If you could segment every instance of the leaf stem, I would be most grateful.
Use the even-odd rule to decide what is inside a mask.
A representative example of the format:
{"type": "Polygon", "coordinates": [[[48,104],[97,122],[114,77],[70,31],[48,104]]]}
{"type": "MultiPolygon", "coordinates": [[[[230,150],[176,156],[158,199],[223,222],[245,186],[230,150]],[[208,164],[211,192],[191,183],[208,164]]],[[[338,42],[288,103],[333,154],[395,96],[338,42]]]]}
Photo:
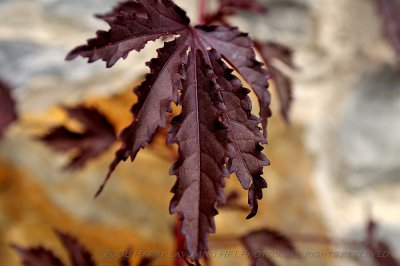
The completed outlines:
{"type": "Polygon", "coordinates": [[[207,4],[207,0],[199,0],[199,20],[200,24],[205,24],[206,20],[206,17],[207,13],[206,15],[207,4]]]}

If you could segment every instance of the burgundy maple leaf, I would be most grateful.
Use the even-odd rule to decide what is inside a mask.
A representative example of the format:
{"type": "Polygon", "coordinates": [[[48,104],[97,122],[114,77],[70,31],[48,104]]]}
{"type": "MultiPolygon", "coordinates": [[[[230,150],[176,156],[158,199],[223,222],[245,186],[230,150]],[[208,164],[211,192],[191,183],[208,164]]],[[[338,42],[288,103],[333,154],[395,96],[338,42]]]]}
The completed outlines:
{"type": "MultiPolygon", "coordinates": [[[[19,255],[21,259],[21,266],[64,266],[63,262],[50,250],[46,249],[42,247],[22,248],[16,245],[10,245],[19,255]]],[[[75,266],[96,266],[91,254],[76,238],[64,232],[58,231],[60,230],[55,230],[55,233],[67,252],[69,256],[70,264],[68,265],[75,266]]],[[[138,266],[149,266],[153,260],[152,258],[143,257],[139,262],[138,266]]],[[[119,266],[130,266],[129,259],[130,256],[124,256],[120,259],[119,266]]],[[[131,254],[130,252],[127,254],[131,254]]]]}
{"type": "Polygon", "coordinates": [[[71,130],[64,126],[59,126],[51,129],[49,133],[39,138],[57,151],[64,152],[71,150],[75,150],[76,154],[66,168],[71,169],[75,169],[83,167],[87,162],[89,160],[98,156],[105,151],[114,143],[116,139],[114,126],[110,122],[100,111],[95,108],[86,107],[81,105],[76,107],[65,107],[65,109],[68,114],[69,118],[73,119],[79,122],[83,128],[83,132],[76,132],[71,130]]]}
{"type": "Polygon", "coordinates": [[[277,231],[269,229],[261,229],[259,230],[252,231],[241,237],[241,241],[247,250],[252,261],[251,265],[256,266],[276,266],[275,262],[271,259],[265,251],[276,251],[283,252],[282,254],[286,253],[292,257],[298,257],[299,253],[292,242],[288,237],[277,231]]]}
{"type": "MultiPolygon", "coordinates": [[[[53,254],[53,252],[42,247],[26,248],[22,248],[16,245],[11,245],[19,254],[22,260],[22,266],[62,266],[64,265],[58,257],[53,254]]],[[[55,232],[58,238],[61,242],[68,253],[70,260],[72,266],[95,266],[95,263],[94,263],[90,253],[73,237],[65,233],[56,230],[55,232]]]]}
{"type": "Polygon", "coordinates": [[[178,213],[182,223],[182,232],[186,240],[186,247],[191,259],[197,263],[199,258],[207,251],[208,234],[215,231],[214,216],[218,213],[216,207],[218,203],[224,202],[224,178],[235,172],[244,188],[249,190],[249,203],[251,211],[248,218],[255,215],[258,207],[257,202],[262,196],[262,188],[266,187],[266,182],[261,176],[263,166],[270,164],[261,151],[266,139],[258,125],[261,121],[266,135],[267,119],[270,115],[267,72],[256,59],[252,41],[248,35],[233,27],[203,25],[192,27],[184,11],[178,7],[170,0],[140,0],[124,2],[108,14],[101,16],[110,26],[110,31],[99,31],[96,38],[89,40],[87,44],[74,49],[66,58],[71,59],[79,56],[88,57],[90,62],[100,59],[107,62],[107,66],[112,66],[118,59],[126,57],[131,50],[140,51],[148,41],[157,39],[164,36],[178,36],[172,41],[166,42],[163,48],[157,49],[158,57],[147,63],[150,70],[143,83],[134,90],[138,97],[138,101],[132,108],[134,120],[120,135],[122,145],[110,167],[110,171],[97,194],[101,192],[111,174],[119,163],[129,158],[134,160],[139,150],[150,142],[158,127],[165,127],[167,122],[166,113],[171,111],[171,103],[182,105],[182,112],[171,120],[168,143],[176,143],[179,147],[179,156],[170,173],[177,176],[177,181],[172,190],[174,194],[170,207],[170,213],[178,213]],[[247,95],[249,90],[242,87],[240,80],[233,75],[230,66],[250,85],[259,98],[261,119],[251,114],[251,102],[247,95]]]}
{"type": "Polygon", "coordinates": [[[277,60],[294,70],[296,69],[293,60],[293,52],[289,48],[278,43],[272,42],[255,42],[255,45],[268,69],[272,80],[273,80],[277,93],[281,107],[281,113],[285,120],[289,123],[289,113],[292,101],[292,91],[293,91],[291,78],[282,72],[279,68],[274,65],[274,61],[277,60]]]}
{"type": "MultiPolygon", "coordinates": [[[[279,67],[276,66],[274,62],[279,61],[289,67],[289,68],[296,69],[293,60],[293,53],[291,49],[281,44],[273,42],[263,42],[255,40],[254,43],[255,47],[260,54],[263,61],[266,65],[270,74],[270,78],[274,81],[281,108],[281,113],[286,122],[289,123],[289,112],[292,100],[292,82],[291,78],[281,71],[279,67]]],[[[207,24],[217,22],[229,27],[230,24],[227,19],[230,16],[235,15],[236,11],[241,10],[264,13],[266,9],[256,1],[243,0],[219,0],[220,4],[218,9],[215,13],[205,16],[204,20],[207,24]]],[[[258,102],[262,107],[264,103],[269,101],[269,95],[264,95],[262,90],[257,90],[260,92],[257,95],[259,99],[266,99],[258,102]]],[[[270,111],[266,108],[261,111],[261,117],[265,116],[267,117],[271,115],[270,111]]],[[[264,129],[267,124],[263,124],[264,129]]]]}
{"type": "Polygon", "coordinates": [[[111,12],[102,16],[98,16],[110,25],[110,31],[97,31],[97,37],[89,40],[87,44],[77,47],[68,54],[67,59],[70,60],[80,55],[89,58],[89,63],[101,59],[107,62],[107,67],[111,67],[121,58],[126,58],[129,52],[133,50],[139,51],[145,46],[148,41],[153,41],[163,36],[174,34],[186,29],[190,21],[185,12],[169,0],[165,1],[151,0],[142,0],[138,1],[129,1],[123,2],[111,12]]]}
{"type": "Polygon", "coordinates": [[[377,11],[382,21],[384,32],[388,40],[396,53],[396,54],[400,62],[400,6],[398,0],[375,0],[376,4],[377,11]]]}
{"type": "Polygon", "coordinates": [[[66,233],[56,230],[55,232],[65,249],[67,250],[72,266],[95,266],[95,264],[93,260],[91,255],[82,244],[79,243],[77,239],[73,237],[66,233]]]}
{"type": "Polygon", "coordinates": [[[24,266],[64,266],[64,265],[60,259],[53,254],[53,252],[42,247],[26,248],[26,249],[12,244],[12,248],[17,251],[21,259],[21,265],[24,266]]]}
{"type": "Polygon", "coordinates": [[[257,200],[262,199],[262,189],[267,186],[266,182],[261,176],[263,172],[263,167],[269,164],[268,160],[261,152],[263,148],[259,143],[265,143],[265,139],[262,134],[258,126],[260,119],[251,114],[251,102],[248,96],[249,90],[243,87],[239,79],[232,75],[232,70],[227,67],[221,60],[218,60],[218,55],[215,50],[211,50],[212,66],[217,77],[217,85],[219,86],[222,100],[224,102],[226,110],[223,114],[221,120],[226,129],[226,133],[221,138],[228,138],[228,142],[230,146],[227,153],[228,157],[228,169],[231,173],[235,172],[241,183],[244,188],[249,189],[249,193],[248,202],[252,211],[247,218],[250,218],[257,214],[258,206],[257,200]]]}
{"type": "Polygon", "coordinates": [[[0,137],[2,136],[6,128],[13,122],[17,119],[16,106],[16,104],[13,98],[12,99],[11,91],[10,87],[4,82],[0,80],[0,137]]]}
{"type": "Polygon", "coordinates": [[[377,224],[371,218],[367,224],[365,240],[364,242],[367,249],[374,255],[373,260],[376,266],[399,266],[400,264],[393,255],[392,250],[390,246],[386,241],[382,240],[376,238],[376,232],[377,224]]]}

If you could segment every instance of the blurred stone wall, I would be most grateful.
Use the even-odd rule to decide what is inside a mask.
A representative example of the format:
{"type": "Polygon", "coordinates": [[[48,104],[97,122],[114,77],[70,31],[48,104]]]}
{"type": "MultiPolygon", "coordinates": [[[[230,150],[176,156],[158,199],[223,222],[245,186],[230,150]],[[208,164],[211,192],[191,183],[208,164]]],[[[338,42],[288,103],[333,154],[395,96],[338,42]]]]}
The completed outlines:
{"type": "MultiPolygon", "coordinates": [[[[223,212],[217,219],[217,232],[221,234],[238,234],[263,226],[269,226],[293,234],[319,234],[345,238],[361,238],[368,215],[368,206],[381,227],[380,234],[390,240],[400,255],[400,137],[400,72],[394,68],[394,53],[382,35],[381,26],[375,12],[373,0],[273,0],[264,1],[270,12],[262,17],[243,13],[232,21],[257,39],[278,41],[294,49],[298,71],[289,73],[293,76],[295,91],[291,126],[286,127],[279,117],[275,95],[273,106],[275,115],[269,126],[269,144],[265,151],[273,163],[264,170],[269,186],[258,217],[251,221],[244,222],[245,213],[223,212]]],[[[55,106],[65,103],[73,104],[83,100],[104,110],[120,128],[129,122],[129,106],[134,100],[129,91],[147,70],[144,63],[154,56],[158,43],[152,43],[141,53],[133,53],[125,60],[121,60],[111,69],[106,69],[103,62],[88,64],[82,58],[67,63],[63,59],[69,50],[93,35],[98,28],[108,28],[105,24],[94,19],[91,14],[104,12],[114,5],[115,1],[95,0],[0,0],[0,76],[12,85],[21,115],[20,122],[12,126],[0,143],[1,178],[0,187],[0,258],[9,265],[17,265],[17,258],[7,247],[7,243],[36,244],[45,241],[47,245],[57,245],[50,228],[59,226],[74,233],[94,251],[99,265],[115,265],[114,261],[101,261],[105,249],[122,249],[129,245],[146,249],[170,250],[173,245],[170,230],[176,219],[168,214],[169,190],[176,178],[168,176],[168,168],[173,160],[160,159],[160,151],[144,150],[134,164],[126,163],[119,168],[102,197],[94,201],[92,196],[101,180],[113,155],[112,150],[79,172],[66,172],[61,170],[68,157],[54,153],[33,138],[66,118],[55,106]]],[[[363,260],[325,261],[310,258],[303,261],[291,261],[289,265],[369,265],[363,260]]],[[[178,0],[192,18],[197,18],[196,5],[191,1],[178,0]]],[[[244,265],[242,260],[216,259],[215,265],[244,265]]],[[[232,177],[227,188],[239,187],[232,177]]],[[[170,265],[171,260],[161,259],[158,265],[170,265]]]]}
{"type": "Polygon", "coordinates": [[[295,102],[292,114],[294,122],[303,125],[305,129],[304,140],[315,162],[312,178],[315,190],[318,195],[324,216],[331,231],[339,237],[343,238],[360,235],[360,229],[370,213],[382,226],[381,234],[396,248],[396,254],[400,254],[400,170],[400,118],[400,71],[394,67],[396,61],[394,52],[383,37],[381,25],[374,8],[375,0],[344,0],[332,1],[320,0],[298,1],[278,1],[272,1],[271,15],[261,19],[265,23],[258,23],[264,30],[266,38],[272,38],[289,45],[295,50],[296,62],[300,69],[295,75],[295,102]]]}
{"type": "Polygon", "coordinates": [[[396,249],[396,255],[400,254],[400,155],[400,71],[395,66],[396,60],[394,52],[383,37],[382,27],[374,8],[375,0],[337,0],[281,1],[272,1],[271,15],[264,18],[264,23],[258,23],[264,30],[266,38],[270,37],[287,44],[295,50],[296,62],[300,69],[295,75],[295,102],[292,114],[294,122],[305,126],[304,140],[315,162],[312,178],[315,190],[318,195],[324,216],[331,231],[340,238],[360,235],[360,229],[370,213],[382,225],[381,236],[387,238],[396,249]]]}

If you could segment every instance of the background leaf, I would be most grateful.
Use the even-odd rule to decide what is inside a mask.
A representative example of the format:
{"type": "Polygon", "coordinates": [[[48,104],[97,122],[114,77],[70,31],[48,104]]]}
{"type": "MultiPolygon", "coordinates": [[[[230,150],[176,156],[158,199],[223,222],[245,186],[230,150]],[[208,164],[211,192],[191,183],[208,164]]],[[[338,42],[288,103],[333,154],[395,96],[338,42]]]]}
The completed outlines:
{"type": "Polygon", "coordinates": [[[74,107],[66,107],[64,108],[70,119],[77,120],[83,128],[82,132],[76,132],[71,130],[64,126],[60,126],[50,129],[49,133],[39,138],[42,141],[55,150],[61,152],[66,152],[71,150],[75,150],[76,154],[66,167],[68,169],[77,169],[83,167],[90,159],[95,158],[105,151],[114,143],[116,139],[114,126],[111,123],[99,110],[81,105],[74,107]]]}
{"type": "Polygon", "coordinates": [[[6,128],[13,122],[17,119],[16,106],[16,104],[11,94],[11,88],[4,82],[0,80],[0,137],[2,136],[6,128]]]}

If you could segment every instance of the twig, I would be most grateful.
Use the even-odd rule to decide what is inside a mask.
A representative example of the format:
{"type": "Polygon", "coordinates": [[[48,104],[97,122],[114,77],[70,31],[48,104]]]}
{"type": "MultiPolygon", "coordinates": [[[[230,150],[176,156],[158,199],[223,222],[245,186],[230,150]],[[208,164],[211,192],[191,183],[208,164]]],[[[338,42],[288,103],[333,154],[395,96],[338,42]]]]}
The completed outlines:
{"type": "Polygon", "coordinates": [[[207,7],[207,0],[199,0],[200,7],[199,8],[199,20],[200,24],[204,24],[206,23],[206,19],[207,13],[206,11],[207,7]]]}

